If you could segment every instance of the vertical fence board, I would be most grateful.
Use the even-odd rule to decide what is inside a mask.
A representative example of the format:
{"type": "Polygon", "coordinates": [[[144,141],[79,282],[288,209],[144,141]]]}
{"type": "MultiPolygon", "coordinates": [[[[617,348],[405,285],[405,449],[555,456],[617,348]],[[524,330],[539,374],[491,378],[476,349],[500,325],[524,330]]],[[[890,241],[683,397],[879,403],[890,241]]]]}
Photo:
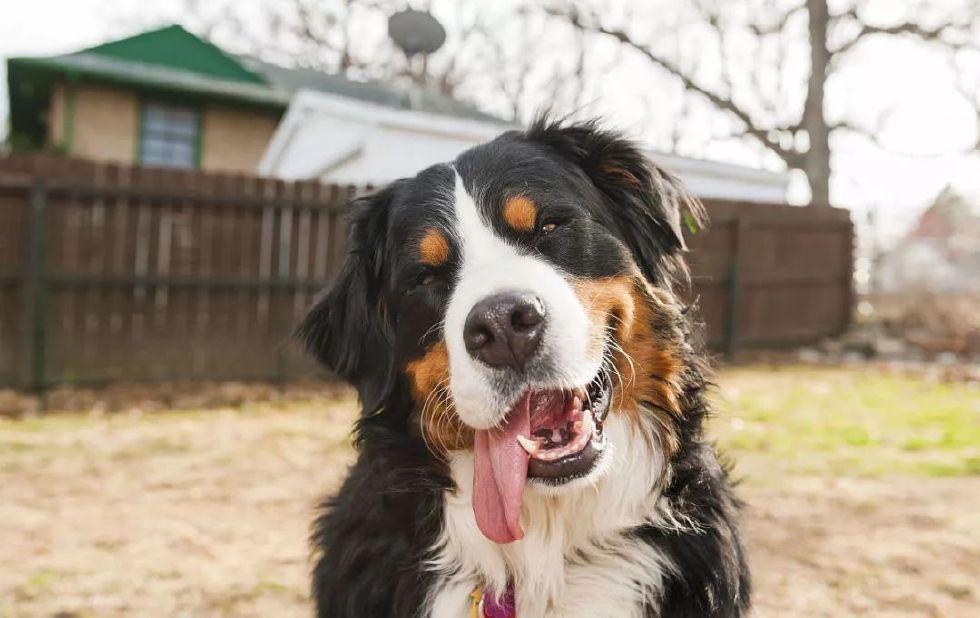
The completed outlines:
{"type": "MultiPolygon", "coordinates": [[[[26,211],[23,189],[6,189],[0,184],[0,386],[7,384],[18,384],[22,378],[19,374],[21,346],[21,332],[24,322],[21,315],[23,308],[23,269],[26,211]]],[[[11,174],[7,182],[16,188],[26,182],[26,177],[20,174],[15,176],[11,174]]]]}
{"type": "Polygon", "coordinates": [[[47,283],[47,197],[44,186],[40,182],[32,186],[28,194],[28,206],[25,250],[22,318],[25,324],[22,355],[25,373],[22,377],[23,384],[32,390],[43,390],[47,385],[46,362],[47,314],[47,300],[48,296],[47,283]]]}

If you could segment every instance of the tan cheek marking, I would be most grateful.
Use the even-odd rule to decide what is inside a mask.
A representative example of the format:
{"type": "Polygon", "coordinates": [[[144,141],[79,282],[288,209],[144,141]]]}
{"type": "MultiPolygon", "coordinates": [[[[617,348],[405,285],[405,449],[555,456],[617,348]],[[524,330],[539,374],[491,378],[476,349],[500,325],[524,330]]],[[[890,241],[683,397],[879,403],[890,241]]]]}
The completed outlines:
{"type": "Polygon", "coordinates": [[[462,423],[456,414],[448,390],[449,366],[448,352],[445,343],[441,341],[432,346],[423,357],[409,363],[406,367],[406,373],[411,380],[413,397],[421,411],[422,436],[435,454],[444,454],[448,451],[473,448],[473,430],[462,423]]]}
{"type": "Polygon", "coordinates": [[[430,266],[440,266],[446,263],[449,257],[449,245],[447,240],[442,232],[434,228],[428,228],[419,243],[419,256],[421,262],[430,266]]]}
{"type": "Polygon", "coordinates": [[[630,291],[630,277],[623,276],[596,280],[587,279],[576,281],[573,285],[576,294],[588,313],[594,326],[591,335],[592,354],[600,354],[605,343],[606,325],[612,326],[617,341],[624,341],[629,339],[634,317],[635,308],[630,291]]]}
{"type": "Polygon", "coordinates": [[[525,196],[516,196],[508,199],[505,203],[503,209],[503,216],[508,225],[513,229],[520,232],[530,232],[534,230],[537,216],[537,207],[531,199],[525,196]]]}
{"type": "Polygon", "coordinates": [[[613,410],[622,412],[635,421],[641,410],[652,415],[657,424],[662,449],[668,458],[679,448],[679,437],[677,433],[677,418],[680,414],[679,396],[682,388],[680,378],[684,365],[679,353],[682,342],[669,327],[669,299],[658,293],[638,274],[605,279],[581,281],[575,284],[576,293],[589,313],[593,323],[600,327],[594,330],[601,346],[605,324],[613,326],[615,340],[621,349],[614,351],[614,362],[620,378],[614,378],[613,410]]]}

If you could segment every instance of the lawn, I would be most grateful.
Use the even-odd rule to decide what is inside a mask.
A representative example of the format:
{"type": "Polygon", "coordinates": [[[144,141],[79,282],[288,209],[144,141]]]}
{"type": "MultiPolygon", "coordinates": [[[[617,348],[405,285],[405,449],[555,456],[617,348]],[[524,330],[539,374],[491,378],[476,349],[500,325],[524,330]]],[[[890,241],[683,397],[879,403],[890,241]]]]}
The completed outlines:
{"type": "MultiPolygon", "coordinates": [[[[322,397],[300,401],[245,404],[237,408],[101,415],[61,414],[0,424],[0,616],[306,616],[307,528],[317,497],[337,483],[351,457],[348,434],[354,403],[348,398],[322,397]]],[[[709,428],[743,480],[740,492],[747,502],[745,530],[756,577],[756,616],[973,616],[980,599],[980,539],[978,447],[980,439],[980,393],[974,385],[938,383],[861,368],[755,367],[729,368],[718,375],[717,415],[709,428]]]]}
{"type": "Polygon", "coordinates": [[[916,476],[937,477],[980,474],[980,390],[977,385],[938,382],[868,369],[791,367],[735,368],[721,373],[715,399],[717,413],[710,430],[725,451],[732,454],[757,482],[789,474],[871,477],[896,474],[916,476]]]}

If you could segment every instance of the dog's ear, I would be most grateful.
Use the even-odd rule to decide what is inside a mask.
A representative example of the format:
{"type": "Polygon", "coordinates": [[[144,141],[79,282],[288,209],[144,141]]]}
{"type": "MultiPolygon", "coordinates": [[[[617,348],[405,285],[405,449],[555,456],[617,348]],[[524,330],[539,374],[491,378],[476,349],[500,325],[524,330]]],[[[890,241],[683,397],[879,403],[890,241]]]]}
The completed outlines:
{"type": "Polygon", "coordinates": [[[295,332],[307,350],[329,369],[352,384],[357,389],[365,413],[378,409],[392,387],[394,359],[391,350],[391,325],[385,307],[383,294],[387,220],[393,188],[390,187],[374,195],[357,199],[351,203],[348,236],[349,250],[342,268],[327,291],[318,298],[295,332]]]}
{"type": "Polygon", "coordinates": [[[696,229],[704,224],[705,216],[701,203],[685,189],[672,174],[654,164],[635,143],[616,132],[600,128],[596,121],[567,124],[543,116],[534,122],[524,135],[530,141],[545,144],[582,169],[607,202],[607,221],[626,242],[635,259],[649,280],[655,282],[684,266],[680,254],[686,249],[683,233],[684,226],[696,229]]]}

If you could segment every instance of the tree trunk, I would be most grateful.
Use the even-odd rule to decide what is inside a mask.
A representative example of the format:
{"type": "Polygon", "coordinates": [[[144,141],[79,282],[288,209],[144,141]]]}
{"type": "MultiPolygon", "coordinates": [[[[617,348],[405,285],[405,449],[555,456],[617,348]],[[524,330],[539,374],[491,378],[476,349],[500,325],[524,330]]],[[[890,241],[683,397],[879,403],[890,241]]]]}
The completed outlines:
{"type": "Polygon", "coordinates": [[[809,138],[809,147],[803,158],[803,169],[807,177],[811,190],[811,206],[830,206],[829,186],[831,170],[830,165],[830,146],[829,142],[830,130],[824,114],[824,92],[831,56],[827,46],[827,33],[829,14],[826,0],[807,0],[807,8],[809,20],[809,35],[811,66],[807,95],[803,111],[802,126],[809,138]]]}

